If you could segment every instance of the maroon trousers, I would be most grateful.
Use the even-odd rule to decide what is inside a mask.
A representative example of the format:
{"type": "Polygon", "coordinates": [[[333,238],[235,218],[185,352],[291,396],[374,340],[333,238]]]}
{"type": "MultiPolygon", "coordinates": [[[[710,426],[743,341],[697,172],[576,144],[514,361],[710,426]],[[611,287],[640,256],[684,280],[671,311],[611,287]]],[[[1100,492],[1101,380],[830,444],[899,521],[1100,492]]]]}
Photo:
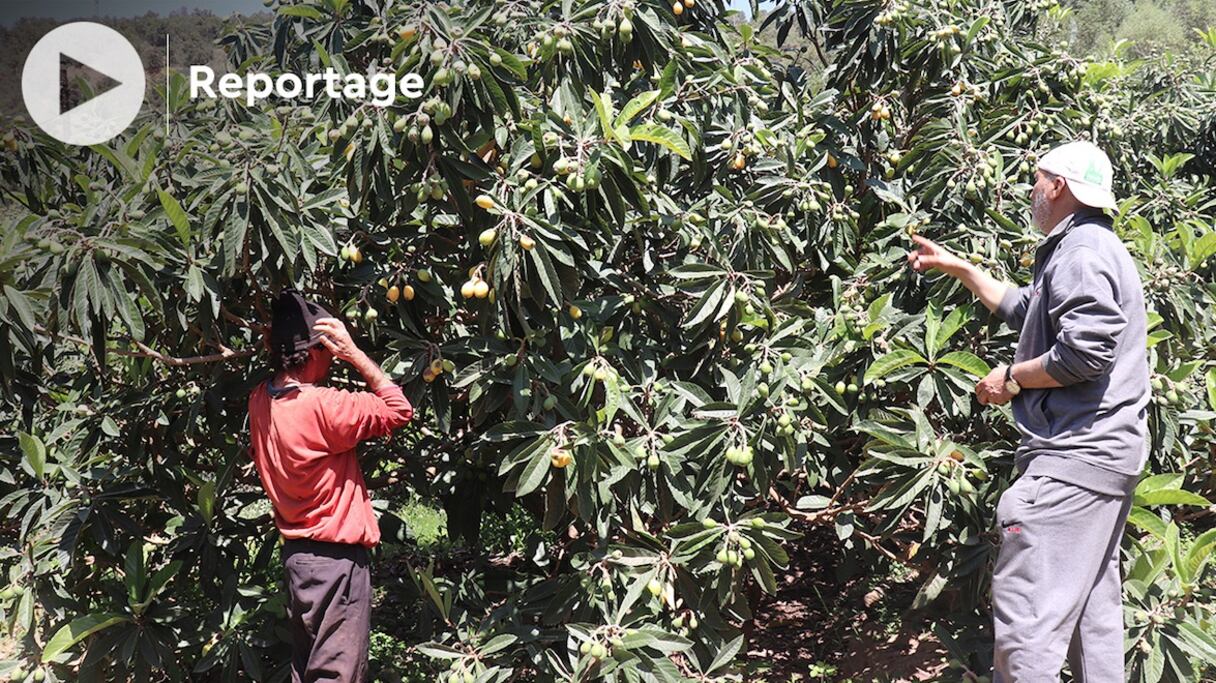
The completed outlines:
{"type": "Polygon", "coordinates": [[[364,546],[299,539],[286,539],[281,549],[289,595],[288,614],[293,642],[291,683],[313,683],[319,681],[335,681],[345,683],[361,683],[367,679],[370,630],[371,598],[369,553],[364,546]]]}

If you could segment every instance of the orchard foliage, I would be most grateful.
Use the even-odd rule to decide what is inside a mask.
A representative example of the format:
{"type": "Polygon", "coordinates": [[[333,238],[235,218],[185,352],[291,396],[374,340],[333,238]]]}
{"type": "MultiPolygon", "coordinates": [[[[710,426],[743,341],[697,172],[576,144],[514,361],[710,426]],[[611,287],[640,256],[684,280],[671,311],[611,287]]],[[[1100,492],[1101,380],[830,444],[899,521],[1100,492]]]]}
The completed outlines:
{"type": "MultiPolygon", "coordinates": [[[[409,590],[421,615],[413,639],[447,680],[736,680],[745,624],[790,565],[787,549],[809,525],[829,525],[854,563],[875,571],[899,561],[924,577],[917,604],[945,603],[939,633],[951,654],[979,673],[991,663],[983,632],[996,500],[1010,481],[1015,433],[1008,410],[983,409],[970,398],[975,381],[1011,353],[1015,337],[950,281],[908,273],[902,259],[912,232],[941,241],[1010,281],[1025,282],[1038,233],[1028,225],[1027,192],[1036,156],[1060,141],[1090,137],[1115,160],[1123,205],[1115,226],[1139,261],[1151,305],[1153,474],[1140,484],[1125,546],[1128,658],[1137,681],[1194,680],[1213,661],[1212,417],[1216,417],[1213,158],[1216,136],[1213,49],[1147,61],[1069,55],[1040,41],[1064,10],[1038,2],[788,2],[770,15],[780,38],[805,33],[826,69],[815,79],[747,26],[730,23],[717,0],[475,1],[447,4],[320,0],[279,4],[272,24],[230,24],[220,41],[235,71],[420,73],[425,96],[381,108],[339,101],[244,103],[188,99],[185,78],[175,74],[164,93],[170,124],[152,114],[111,144],[76,150],[18,126],[0,168],[6,199],[17,207],[0,251],[0,364],[6,420],[17,427],[3,442],[4,615],[23,643],[18,675],[40,666],[49,680],[283,676],[286,651],[276,538],[268,515],[247,514],[263,496],[245,450],[245,396],[267,373],[260,347],[270,300],[279,287],[297,284],[341,314],[419,408],[414,427],[361,451],[372,488],[399,482],[452,503],[453,524],[476,540],[481,516],[519,503],[536,518],[528,552],[494,568],[417,566],[409,590]]],[[[399,534],[400,521],[382,510],[386,538],[399,534]]]]}

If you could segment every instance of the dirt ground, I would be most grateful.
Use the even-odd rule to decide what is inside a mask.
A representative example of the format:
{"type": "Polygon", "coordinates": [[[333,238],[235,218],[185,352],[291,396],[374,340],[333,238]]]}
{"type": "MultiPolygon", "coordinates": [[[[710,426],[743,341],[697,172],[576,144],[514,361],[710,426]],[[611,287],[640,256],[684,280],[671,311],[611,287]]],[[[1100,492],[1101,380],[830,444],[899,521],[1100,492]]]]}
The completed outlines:
{"type": "Polygon", "coordinates": [[[909,609],[919,583],[910,577],[902,582],[888,577],[878,581],[860,575],[839,582],[829,557],[837,554],[834,546],[839,543],[831,530],[810,529],[799,543],[790,543],[791,565],[776,595],[767,598],[758,606],[748,658],[769,683],[792,681],[834,681],[858,683],[886,683],[948,680],[946,651],[930,631],[924,616],[909,609]]]}

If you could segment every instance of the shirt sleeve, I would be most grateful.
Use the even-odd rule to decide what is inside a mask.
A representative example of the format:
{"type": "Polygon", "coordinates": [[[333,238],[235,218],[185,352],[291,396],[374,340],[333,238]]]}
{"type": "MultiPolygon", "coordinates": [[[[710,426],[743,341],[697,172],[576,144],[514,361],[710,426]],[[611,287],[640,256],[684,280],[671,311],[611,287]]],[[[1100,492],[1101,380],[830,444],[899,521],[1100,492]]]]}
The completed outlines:
{"type": "Polygon", "coordinates": [[[414,410],[399,385],[390,384],[375,391],[354,392],[336,389],[326,389],[319,406],[325,437],[331,452],[340,453],[353,449],[358,443],[370,439],[386,436],[412,419],[414,410]]]}
{"type": "Polygon", "coordinates": [[[1013,330],[1021,330],[1025,317],[1031,294],[1031,284],[1020,287],[1007,287],[1004,295],[996,308],[995,313],[1000,318],[1013,330]]]}
{"type": "Polygon", "coordinates": [[[1054,345],[1043,357],[1044,370],[1064,386],[1098,379],[1107,371],[1115,357],[1117,344],[1128,321],[1119,304],[1117,278],[1113,268],[1095,251],[1087,247],[1074,249],[1064,258],[1057,257],[1050,281],[1049,315],[1057,332],[1054,345]]]}

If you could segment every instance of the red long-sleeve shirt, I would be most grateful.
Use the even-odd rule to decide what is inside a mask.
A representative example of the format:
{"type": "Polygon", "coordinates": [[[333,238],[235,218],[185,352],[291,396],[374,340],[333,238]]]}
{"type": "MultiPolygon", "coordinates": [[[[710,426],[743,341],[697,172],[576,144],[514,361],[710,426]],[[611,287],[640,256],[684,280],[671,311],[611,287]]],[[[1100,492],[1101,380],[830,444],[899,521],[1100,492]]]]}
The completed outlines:
{"type": "Polygon", "coordinates": [[[355,450],[356,444],[363,440],[385,436],[413,419],[413,408],[399,386],[391,384],[375,391],[355,392],[312,385],[299,385],[272,397],[265,381],[254,390],[248,401],[251,436],[251,455],[264,488],[273,505],[275,524],[284,538],[306,538],[323,541],[360,544],[370,548],[379,543],[380,533],[355,450]]]}

